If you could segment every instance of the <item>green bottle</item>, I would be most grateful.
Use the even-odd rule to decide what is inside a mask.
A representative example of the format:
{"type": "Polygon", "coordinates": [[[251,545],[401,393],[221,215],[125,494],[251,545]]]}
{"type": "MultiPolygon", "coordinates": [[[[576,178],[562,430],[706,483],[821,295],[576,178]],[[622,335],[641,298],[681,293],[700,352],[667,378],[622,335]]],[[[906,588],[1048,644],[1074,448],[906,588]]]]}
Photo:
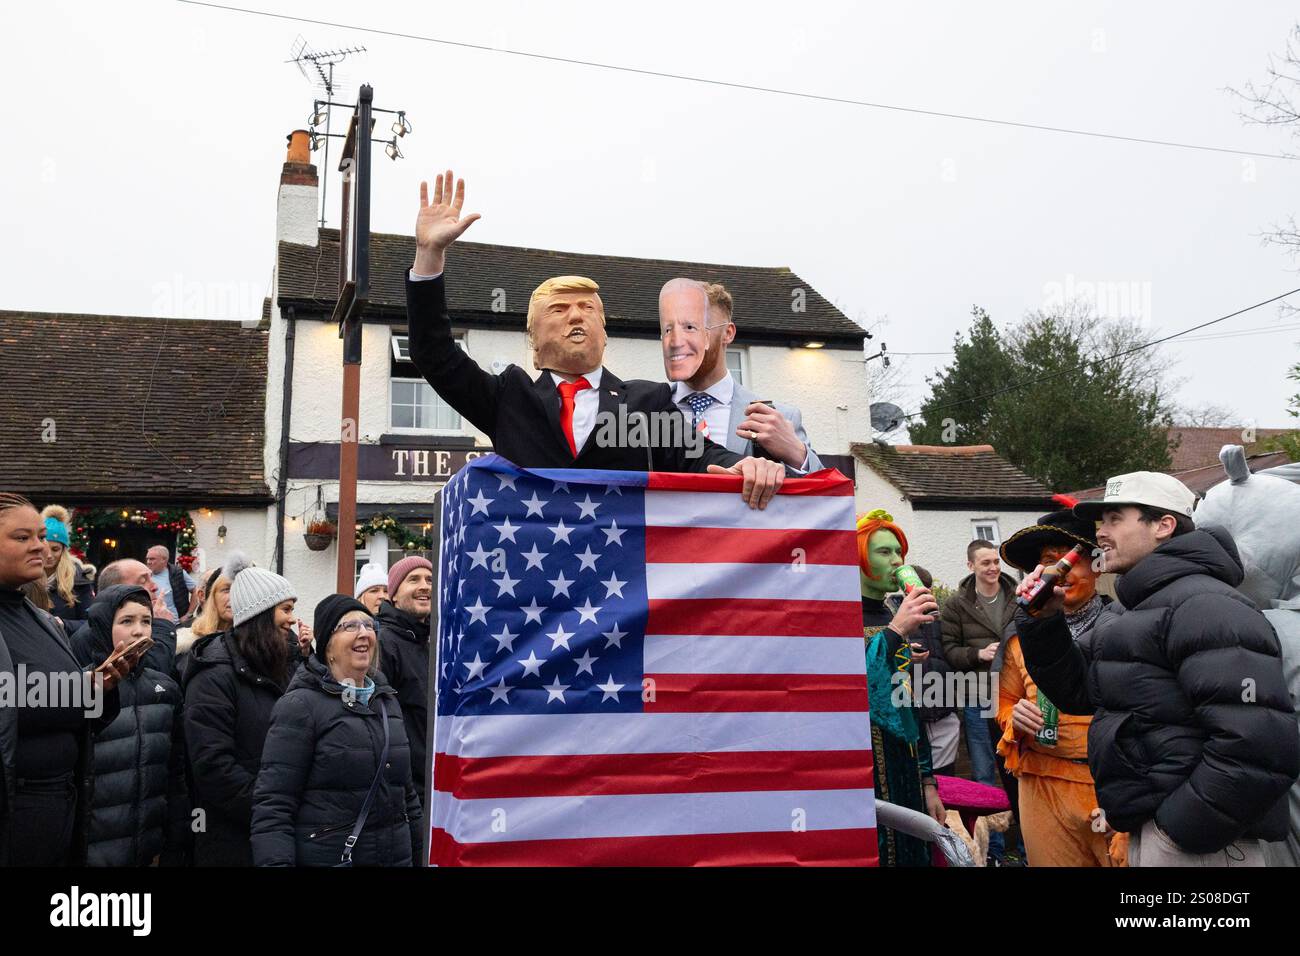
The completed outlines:
{"type": "Polygon", "coordinates": [[[1056,747],[1058,743],[1059,715],[1058,709],[1039,688],[1036,695],[1036,701],[1041,713],[1043,721],[1043,726],[1035,737],[1036,743],[1048,747],[1056,747]]]}

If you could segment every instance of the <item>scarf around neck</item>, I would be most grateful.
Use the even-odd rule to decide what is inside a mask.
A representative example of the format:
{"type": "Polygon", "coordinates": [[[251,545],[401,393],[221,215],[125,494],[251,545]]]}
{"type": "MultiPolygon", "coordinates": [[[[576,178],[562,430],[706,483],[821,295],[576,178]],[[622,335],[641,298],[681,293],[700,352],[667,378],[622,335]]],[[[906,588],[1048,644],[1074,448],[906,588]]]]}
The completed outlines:
{"type": "Polygon", "coordinates": [[[1074,612],[1065,614],[1066,623],[1071,633],[1072,638],[1077,641],[1093,626],[1103,606],[1101,596],[1094,594],[1091,600],[1074,612]]]}

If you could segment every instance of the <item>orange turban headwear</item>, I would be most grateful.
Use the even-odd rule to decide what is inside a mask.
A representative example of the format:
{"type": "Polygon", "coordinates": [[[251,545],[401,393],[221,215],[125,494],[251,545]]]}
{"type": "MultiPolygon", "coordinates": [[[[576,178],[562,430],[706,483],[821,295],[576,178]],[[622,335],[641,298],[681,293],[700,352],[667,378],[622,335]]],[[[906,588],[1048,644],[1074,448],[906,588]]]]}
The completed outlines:
{"type": "Polygon", "coordinates": [[[861,572],[874,580],[869,570],[868,545],[870,537],[875,531],[883,529],[892,532],[899,542],[904,560],[908,550],[908,541],[901,529],[894,523],[891,515],[882,509],[876,509],[858,516],[856,528],[857,532],[857,547],[861,572]]]}

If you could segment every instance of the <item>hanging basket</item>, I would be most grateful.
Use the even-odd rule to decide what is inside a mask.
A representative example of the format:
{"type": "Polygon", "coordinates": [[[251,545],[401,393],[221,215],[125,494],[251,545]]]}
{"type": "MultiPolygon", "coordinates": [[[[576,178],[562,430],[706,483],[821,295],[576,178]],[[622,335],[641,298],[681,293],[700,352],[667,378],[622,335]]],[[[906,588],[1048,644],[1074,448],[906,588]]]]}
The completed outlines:
{"type": "Polygon", "coordinates": [[[314,520],[308,526],[304,535],[305,543],[310,550],[319,552],[326,550],[334,539],[338,527],[328,520],[314,520]]]}
{"type": "Polygon", "coordinates": [[[328,549],[333,539],[333,535],[321,534],[305,533],[304,538],[305,542],[309,550],[318,552],[328,549]]]}

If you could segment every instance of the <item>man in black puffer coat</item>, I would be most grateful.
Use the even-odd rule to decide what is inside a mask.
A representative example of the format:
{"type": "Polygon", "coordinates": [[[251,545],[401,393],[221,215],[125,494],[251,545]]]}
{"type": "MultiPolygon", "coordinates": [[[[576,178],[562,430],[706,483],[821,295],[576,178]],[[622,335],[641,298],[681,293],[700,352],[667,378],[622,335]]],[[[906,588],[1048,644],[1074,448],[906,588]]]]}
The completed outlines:
{"type": "MultiPolygon", "coordinates": [[[[1281,840],[1287,829],[1286,793],[1300,774],[1300,736],[1282,672],[1279,641],[1265,617],[1234,587],[1244,579],[1242,563],[1230,535],[1218,528],[1195,529],[1190,520],[1195,496],[1173,477],[1157,473],[1140,472],[1110,479],[1104,500],[1080,503],[1073,510],[1082,517],[1101,516],[1097,537],[1108,570],[1120,572],[1116,587],[1119,602],[1104,609],[1091,632],[1074,643],[1061,615],[1062,588],[1033,616],[1018,610],[1017,623],[1027,668],[1038,685],[1064,713],[1094,715],[1088,738],[1088,756],[1099,802],[1110,826],[1130,834],[1129,865],[1264,865],[1260,840],[1281,840]]],[[[1038,579],[1037,571],[1021,584],[1022,593],[1038,579]]]]}
{"type": "Polygon", "coordinates": [[[337,866],[376,776],[380,780],[350,861],[357,866],[410,866],[420,861],[423,847],[420,806],[411,775],[411,756],[397,695],[380,672],[363,673],[375,655],[373,622],[363,604],[346,595],[331,595],[318,604],[315,614],[316,653],[298,669],[284,696],[275,705],[255,787],[251,834],[254,863],[260,866],[337,866]],[[333,662],[360,649],[362,674],[354,678],[333,662]],[[382,714],[387,711],[388,753],[383,757],[385,734],[382,714]],[[352,632],[340,627],[341,623],[358,629],[352,632]]]}
{"type": "Polygon", "coordinates": [[[382,603],[376,617],[379,625],[380,669],[397,693],[412,754],[411,764],[413,783],[422,801],[425,791],[428,754],[426,745],[429,684],[428,674],[430,659],[430,617],[432,610],[432,564],[424,557],[410,556],[395,563],[389,573],[389,600],[382,603]]]}
{"type": "MultiPolygon", "coordinates": [[[[189,834],[189,813],[184,774],[184,748],[180,689],[169,676],[140,664],[118,686],[122,710],[112,724],[96,735],[94,747],[95,782],[89,826],[87,866],[149,866],[156,858],[168,865],[184,864],[189,834]]],[[[120,610],[139,611],[141,617],[150,618],[152,601],[145,588],[118,584],[102,591],[88,610],[91,654],[101,660],[113,650],[114,620],[120,610]]]]}

